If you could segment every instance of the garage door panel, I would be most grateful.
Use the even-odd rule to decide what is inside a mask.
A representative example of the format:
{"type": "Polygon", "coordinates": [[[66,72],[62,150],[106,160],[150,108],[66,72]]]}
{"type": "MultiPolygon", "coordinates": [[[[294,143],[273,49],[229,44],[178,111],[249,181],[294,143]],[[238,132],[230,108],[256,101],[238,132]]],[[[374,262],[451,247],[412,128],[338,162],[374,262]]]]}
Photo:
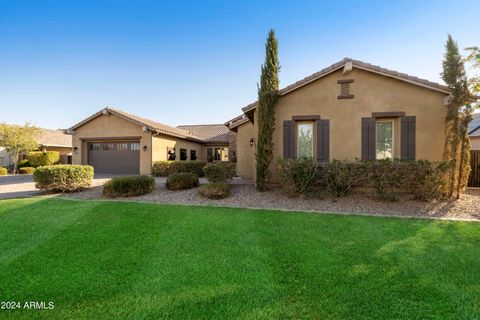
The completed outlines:
{"type": "Polygon", "coordinates": [[[92,142],[88,144],[88,163],[94,167],[96,173],[119,174],[139,174],[140,157],[139,142],[136,142],[92,142]]]}

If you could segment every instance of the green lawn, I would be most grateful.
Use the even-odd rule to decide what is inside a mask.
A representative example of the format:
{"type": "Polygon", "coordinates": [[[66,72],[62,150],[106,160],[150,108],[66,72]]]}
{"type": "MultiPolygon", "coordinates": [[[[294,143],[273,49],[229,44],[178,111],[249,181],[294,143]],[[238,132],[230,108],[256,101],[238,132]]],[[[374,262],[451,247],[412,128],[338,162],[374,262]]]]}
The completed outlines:
{"type": "Polygon", "coordinates": [[[111,202],[78,201],[39,198],[0,201],[0,301],[54,301],[54,310],[0,310],[0,319],[117,319],[202,318],[233,319],[301,319],[305,318],[328,319],[480,319],[480,223],[474,223],[279,212],[271,211],[111,202]]]}

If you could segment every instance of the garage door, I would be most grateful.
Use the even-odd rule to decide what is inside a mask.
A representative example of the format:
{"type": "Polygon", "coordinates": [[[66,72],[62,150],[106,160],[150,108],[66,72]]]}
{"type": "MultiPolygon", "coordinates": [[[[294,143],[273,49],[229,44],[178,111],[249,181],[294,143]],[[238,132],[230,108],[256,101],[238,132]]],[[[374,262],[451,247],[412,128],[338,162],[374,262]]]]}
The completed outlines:
{"type": "Polygon", "coordinates": [[[138,141],[128,142],[119,142],[92,142],[88,143],[88,163],[94,167],[95,173],[114,174],[139,174],[140,156],[140,144],[138,141]]]}

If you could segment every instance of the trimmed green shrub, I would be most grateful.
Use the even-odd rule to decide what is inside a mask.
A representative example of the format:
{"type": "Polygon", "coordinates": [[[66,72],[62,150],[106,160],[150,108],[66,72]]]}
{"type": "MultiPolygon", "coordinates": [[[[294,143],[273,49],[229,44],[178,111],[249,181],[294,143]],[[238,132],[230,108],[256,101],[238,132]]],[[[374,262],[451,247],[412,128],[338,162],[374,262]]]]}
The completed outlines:
{"type": "Polygon", "coordinates": [[[284,190],[288,195],[293,196],[299,194],[308,194],[312,189],[316,181],[317,171],[317,165],[313,159],[302,158],[298,159],[279,159],[277,163],[278,167],[278,173],[280,181],[284,190]]]}
{"type": "Polygon", "coordinates": [[[206,165],[203,169],[205,176],[210,183],[221,182],[225,183],[230,181],[234,177],[235,173],[235,163],[227,162],[217,162],[215,163],[210,163],[206,165]]]}
{"type": "Polygon", "coordinates": [[[19,169],[25,167],[31,167],[30,162],[26,159],[22,160],[20,160],[17,165],[17,169],[19,169]]]}
{"type": "Polygon", "coordinates": [[[446,198],[447,194],[446,186],[447,182],[446,176],[449,169],[451,168],[452,162],[448,161],[443,161],[433,162],[426,160],[419,160],[406,163],[407,169],[407,173],[406,177],[407,183],[404,185],[408,186],[408,192],[413,194],[415,199],[424,201],[439,200],[446,198]]]}
{"type": "Polygon", "coordinates": [[[406,174],[405,170],[406,166],[397,160],[383,159],[382,160],[370,161],[364,161],[366,176],[368,183],[374,190],[378,199],[384,201],[396,201],[395,192],[401,191],[399,189],[405,182],[405,178],[406,174]]]}
{"type": "Polygon", "coordinates": [[[153,163],[152,170],[152,175],[157,176],[168,176],[175,173],[180,173],[184,172],[193,173],[200,177],[203,176],[203,172],[202,168],[207,164],[203,161],[157,161],[153,163]]]}
{"type": "Polygon", "coordinates": [[[8,172],[7,168],[3,167],[0,167],[0,176],[3,176],[8,174],[8,172]]]}
{"type": "Polygon", "coordinates": [[[352,188],[360,182],[365,174],[364,166],[356,162],[334,160],[325,164],[322,171],[322,175],[328,192],[332,195],[338,197],[348,195],[352,190],[352,188]]]}
{"type": "Polygon", "coordinates": [[[123,197],[138,196],[150,193],[155,189],[155,180],[153,177],[144,175],[142,176],[126,176],[114,177],[103,185],[103,195],[107,197],[123,197]]]}
{"type": "Polygon", "coordinates": [[[230,187],[227,183],[221,182],[219,183],[210,183],[199,187],[198,192],[199,195],[210,199],[222,199],[227,198],[230,194],[230,187]]]}
{"type": "Polygon", "coordinates": [[[58,162],[60,158],[59,152],[55,151],[37,151],[33,152],[29,152],[27,155],[27,158],[30,164],[30,166],[35,167],[52,165],[58,162]]]}
{"type": "Polygon", "coordinates": [[[18,169],[20,175],[21,174],[33,174],[35,170],[35,168],[31,167],[23,167],[18,169]]]}
{"type": "Polygon", "coordinates": [[[183,172],[181,173],[175,173],[168,176],[166,183],[166,188],[170,190],[181,190],[193,188],[198,186],[199,184],[199,180],[197,175],[193,173],[183,172]]]}
{"type": "Polygon", "coordinates": [[[93,180],[94,170],[92,166],[86,165],[51,165],[49,166],[44,166],[37,168],[33,174],[34,179],[37,188],[45,190],[47,192],[70,192],[79,190],[90,187],[93,180]]]}

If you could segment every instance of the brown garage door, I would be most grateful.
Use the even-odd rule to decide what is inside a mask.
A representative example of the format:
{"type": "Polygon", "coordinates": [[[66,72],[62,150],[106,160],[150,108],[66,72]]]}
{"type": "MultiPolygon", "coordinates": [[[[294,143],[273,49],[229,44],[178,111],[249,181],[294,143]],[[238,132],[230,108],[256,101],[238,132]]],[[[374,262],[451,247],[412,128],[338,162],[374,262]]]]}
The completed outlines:
{"type": "Polygon", "coordinates": [[[138,141],[128,142],[120,142],[116,141],[114,142],[92,142],[88,143],[88,163],[94,167],[95,173],[114,174],[139,174],[140,158],[140,144],[138,141]]]}

